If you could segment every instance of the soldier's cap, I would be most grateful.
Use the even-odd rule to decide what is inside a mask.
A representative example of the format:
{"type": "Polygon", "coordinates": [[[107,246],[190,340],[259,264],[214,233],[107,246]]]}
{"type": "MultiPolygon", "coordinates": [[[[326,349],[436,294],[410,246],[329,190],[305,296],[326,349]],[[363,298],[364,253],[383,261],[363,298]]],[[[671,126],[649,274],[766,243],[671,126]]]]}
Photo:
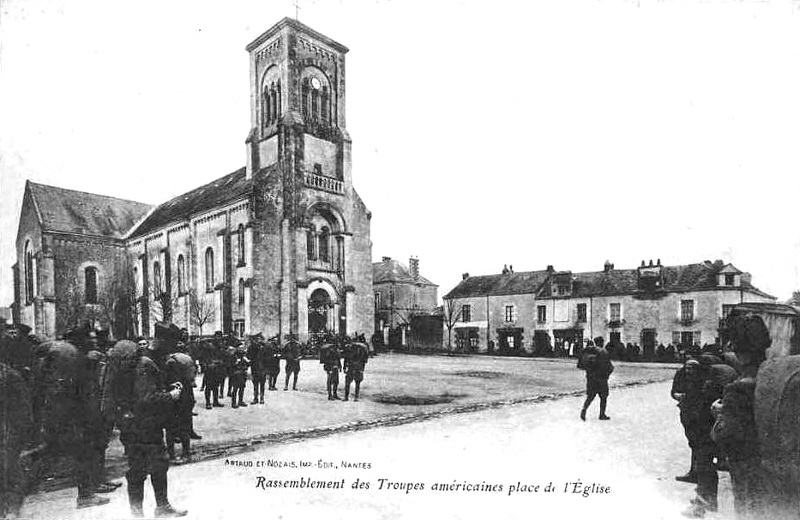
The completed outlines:
{"type": "Polygon", "coordinates": [[[686,367],[698,367],[700,366],[700,362],[698,360],[694,359],[688,359],[685,364],[686,367]]]}
{"type": "Polygon", "coordinates": [[[253,340],[260,340],[258,341],[264,340],[264,337],[262,332],[258,332],[258,333],[250,335],[250,338],[253,340]]]}

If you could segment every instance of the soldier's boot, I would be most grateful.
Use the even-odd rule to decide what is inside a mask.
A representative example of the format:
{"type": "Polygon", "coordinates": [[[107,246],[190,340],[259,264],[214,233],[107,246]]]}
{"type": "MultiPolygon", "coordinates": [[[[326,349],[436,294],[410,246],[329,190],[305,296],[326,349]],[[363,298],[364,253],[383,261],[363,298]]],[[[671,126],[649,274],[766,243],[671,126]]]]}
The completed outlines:
{"type": "Polygon", "coordinates": [[[349,401],[349,391],[350,389],[349,385],[347,385],[345,386],[344,395],[344,401],[349,401]]]}
{"type": "Polygon", "coordinates": [[[238,408],[236,396],[232,396],[231,399],[231,407],[235,409],[236,408],[238,408]]]}
{"type": "MultiPolygon", "coordinates": [[[[243,395],[243,391],[239,390],[241,391],[238,391],[238,403],[239,407],[247,407],[248,405],[244,402],[243,395]]],[[[235,390],[234,394],[234,398],[235,398],[237,393],[235,390]]]]}
{"type": "Polygon", "coordinates": [[[610,418],[606,413],[606,403],[605,399],[601,399],[600,404],[600,410],[599,419],[602,420],[610,420],[610,418]]]}
{"type": "Polygon", "coordinates": [[[254,391],[253,398],[250,404],[254,405],[259,403],[259,397],[257,388],[254,388],[254,391]]]}
{"type": "Polygon", "coordinates": [[[355,384],[354,401],[358,401],[359,399],[360,386],[360,382],[356,382],[355,384]]]}
{"type": "Polygon", "coordinates": [[[174,508],[168,501],[168,496],[167,477],[166,472],[162,473],[151,474],[151,481],[156,501],[156,507],[154,513],[155,518],[169,518],[182,517],[187,515],[188,511],[174,508]]]}
{"type": "Polygon", "coordinates": [[[128,479],[127,486],[129,502],[132,516],[136,518],[142,518],[144,515],[143,510],[144,488],[144,481],[136,483],[132,483],[130,479],[128,479]]]}
{"type": "Polygon", "coordinates": [[[580,419],[583,421],[587,420],[586,419],[586,414],[587,410],[585,407],[581,409],[580,415],[580,419]]]}
{"type": "Polygon", "coordinates": [[[84,508],[103,505],[110,503],[110,499],[103,497],[101,497],[95,494],[91,494],[86,496],[79,496],[77,499],[77,508],[84,508]]]}
{"type": "Polygon", "coordinates": [[[333,399],[336,400],[340,400],[340,398],[338,395],[338,384],[334,384],[332,389],[333,399]]]}

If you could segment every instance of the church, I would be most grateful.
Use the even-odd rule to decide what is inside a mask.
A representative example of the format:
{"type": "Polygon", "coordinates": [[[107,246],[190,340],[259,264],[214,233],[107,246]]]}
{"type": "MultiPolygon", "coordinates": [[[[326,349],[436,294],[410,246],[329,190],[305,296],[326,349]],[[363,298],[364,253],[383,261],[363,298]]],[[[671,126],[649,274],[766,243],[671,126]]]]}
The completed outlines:
{"type": "Polygon", "coordinates": [[[259,332],[266,336],[294,334],[302,340],[322,333],[371,333],[374,327],[370,224],[371,214],[352,185],[351,141],[345,127],[345,46],[293,19],[284,18],[249,44],[251,125],[246,141],[246,166],[157,206],[34,183],[26,183],[16,244],[14,321],[30,326],[40,337],[55,338],[73,325],[88,321],[96,327],[110,330],[113,337],[152,336],[155,321],[168,320],[198,336],[221,331],[241,336],[259,332]]]}

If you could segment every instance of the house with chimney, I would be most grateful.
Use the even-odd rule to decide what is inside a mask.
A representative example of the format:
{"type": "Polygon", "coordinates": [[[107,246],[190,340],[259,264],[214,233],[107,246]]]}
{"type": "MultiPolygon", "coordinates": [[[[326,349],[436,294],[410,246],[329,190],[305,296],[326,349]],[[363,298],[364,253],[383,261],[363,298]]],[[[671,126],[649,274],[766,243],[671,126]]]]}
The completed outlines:
{"type": "Polygon", "coordinates": [[[407,341],[406,336],[416,317],[429,316],[435,312],[437,305],[437,296],[438,286],[420,274],[419,259],[415,257],[409,258],[408,266],[385,255],[380,262],[373,263],[372,277],[375,308],[375,330],[384,334],[384,344],[395,343],[389,339],[392,334],[398,334],[399,343],[405,345],[407,341]]]}
{"type": "Polygon", "coordinates": [[[500,274],[473,276],[465,273],[461,282],[444,297],[445,306],[456,310],[453,332],[457,341],[477,351],[498,350],[505,353],[539,352],[547,346],[568,349],[590,338],[603,337],[606,342],[638,344],[643,352],[653,351],[659,344],[681,346],[714,342],[718,340],[719,321],[737,304],[745,302],[775,302],[776,298],[753,286],[750,274],[720,260],[669,266],[650,260],[633,269],[616,269],[613,263],[607,261],[601,271],[579,272],[557,270],[551,265],[540,271],[515,272],[506,266],[500,274]]]}

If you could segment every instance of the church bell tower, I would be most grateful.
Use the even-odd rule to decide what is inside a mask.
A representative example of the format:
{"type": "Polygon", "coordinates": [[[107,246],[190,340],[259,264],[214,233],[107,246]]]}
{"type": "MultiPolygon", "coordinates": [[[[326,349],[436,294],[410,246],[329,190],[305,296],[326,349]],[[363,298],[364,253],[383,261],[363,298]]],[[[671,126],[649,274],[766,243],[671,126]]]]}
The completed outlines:
{"type": "Polygon", "coordinates": [[[284,18],[248,45],[247,50],[250,55],[250,86],[251,130],[247,140],[248,150],[248,176],[274,163],[284,161],[283,167],[294,171],[302,180],[336,189],[341,188],[350,181],[345,161],[349,146],[349,138],[345,129],[345,84],[344,75],[346,47],[293,19],[284,18]]]}

